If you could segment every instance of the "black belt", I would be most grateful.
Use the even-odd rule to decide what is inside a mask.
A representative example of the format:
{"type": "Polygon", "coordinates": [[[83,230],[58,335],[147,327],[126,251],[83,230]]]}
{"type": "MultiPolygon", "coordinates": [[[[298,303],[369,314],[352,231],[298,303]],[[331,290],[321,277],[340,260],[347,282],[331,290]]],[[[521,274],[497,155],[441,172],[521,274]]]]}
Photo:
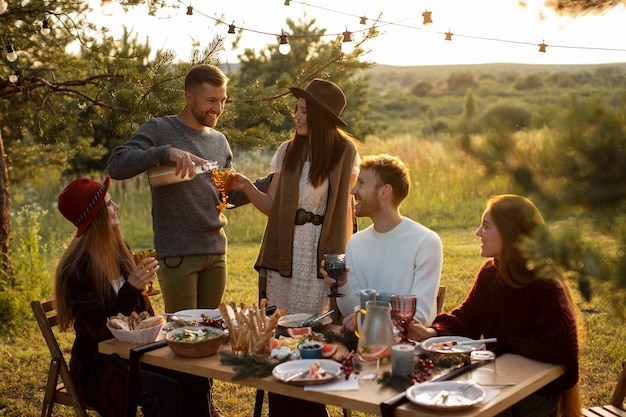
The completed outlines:
{"type": "Polygon", "coordinates": [[[296,213],[295,225],[303,225],[308,222],[312,223],[312,224],[317,226],[322,224],[324,220],[324,215],[313,214],[312,212],[307,211],[303,209],[298,209],[296,213]]]}

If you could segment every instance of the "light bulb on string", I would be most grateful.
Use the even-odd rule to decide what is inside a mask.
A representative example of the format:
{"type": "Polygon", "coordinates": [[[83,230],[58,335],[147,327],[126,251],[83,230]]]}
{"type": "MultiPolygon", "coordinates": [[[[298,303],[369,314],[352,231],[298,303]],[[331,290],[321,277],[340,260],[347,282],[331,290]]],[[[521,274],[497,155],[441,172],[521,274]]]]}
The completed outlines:
{"type": "Polygon", "coordinates": [[[343,34],[343,38],[341,48],[343,53],[348,55],[353,53],[355,47],[354,43],[352,39],[352,34],[346,27],[346,30],[343,34]]]}
{"type": "Polygon", "coordinates": [[[366,16],[361,16],[360,19],[360,23],[361,25],[365,25],[367,24],[367,20],[366,16]]]}
{"type": "Polygon", "coordinates": [[[445,40],[448,41],[452,41],[453,32],[452,34],[450,31],[449,29],[449,31],[445,33],[445,40]]]}
{"type": "Polygon", "coordinates": [[[14,72],[16,73],[10,75],[9,77],[9,81],[13,84],[17,84],[20,78],[20,74],[21,75],[19,71],[14,72]]]}
{"type": "Polygon", "coordinates": [[[17,54],[12,44],[8,44],[6,47],[7,52],[6,57],[6,59],[10,62],[15,62],[17,59],[17,54]]]}
{"type": "Polygon", "coordinates": [[[290,0],[285,0],[284,4],[285,6],[289,6],[290,4],[290,0]]]}
{"type": "Polygon", "coordinates": [[[282,55],[286,55],[290,53],[291,49],[291,47],[287,39],[287,36],[284,31],[281,31],[279,46],[279,51],[282,55]]]}
{"type": "Polygon", "coordinates": [[[2,0],[1,2],[0,0],[0,15],[5,13],[7,11],[8,7],[8,3],[6,1],[2,0]]]}
{"type": "Polygon", "coordinates": [[[193,8],[192,6],[188,6],[187,9],[186,15],[191,16],[193,15],[193,8]]]}
{"type": "Polygon", "coordinates": [[[233,34],[237,33],[235,32],[236,26],[235,28],[234,21],[233,23],[229,25],[228,34],[233,34]]]}
{"type": "Polygon", "coordinates": [[[115,10],[115,6],[113,2],[113,0],[102,0],[100,6],[101,11],[104,16],[111,16],[114,14],[115,10]]]}
{"type": "Polygon", "coordinates": [[[46,35],[50,34],[50,30],[49,23],[47,18],[44,18],[42,22],[42,24],[40,32],[43,36],[48,36],[46,35]]]}

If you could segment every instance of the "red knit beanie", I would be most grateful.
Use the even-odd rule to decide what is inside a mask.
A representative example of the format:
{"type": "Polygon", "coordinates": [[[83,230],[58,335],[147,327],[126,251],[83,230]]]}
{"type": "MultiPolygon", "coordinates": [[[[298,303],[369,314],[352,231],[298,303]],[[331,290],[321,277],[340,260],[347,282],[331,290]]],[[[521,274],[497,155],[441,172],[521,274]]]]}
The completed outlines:
{"type": "Polygon", "coordinates": [[[110,184],[110,177],[106,178],[105,182],[101,184],[88,178],[83,177],[75,180],[67,186],[65,188],[58,197],[58,207],[63,216],[71,222],[78,228],[76,237],[81,236],[90,226],[103,203],[110,184]]]}

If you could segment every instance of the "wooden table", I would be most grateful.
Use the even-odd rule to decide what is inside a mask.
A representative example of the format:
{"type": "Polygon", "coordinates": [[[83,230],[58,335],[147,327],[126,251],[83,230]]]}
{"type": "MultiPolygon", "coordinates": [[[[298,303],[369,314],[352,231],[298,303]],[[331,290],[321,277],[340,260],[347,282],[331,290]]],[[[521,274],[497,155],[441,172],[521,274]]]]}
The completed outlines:
{"type": "MultiPolygon", "coordinates": [[[[266,391],[324,404],[375,414],[382,415],[381,404],[398,395],[397,391],[379,384],[375,381],[367,382],[359,381],[359,391],[320,392],[306,391],[301,387],[289,385],[277,380],[272,376],[261,378],[253,377],[232,381],[235,373],[230,365],[221,364],[219,354],[204,358],[184,358],[175,355],[168,346],[158,346],[158,348],[144,352],[134,358],[142,363],[200,376],[234,383],[266,391]]],[[[565,372],[563,366],[537,362],[514,354],[505,354],[496,359],[498,381],[515,382],[514,386],[501,387],[498,395],[486,404],[481,406],[453,412],[445,411],[446,415],[462,417],[490,417],[510,407],[520,400],[528,396],[557,378],[565,372]]],[[[139,346],[120,342],[116,338],[99,343],[99,352],[106,354],[115,354],[126,359],[131,359],[131,349],[139,346]]],[[[443,414],[439,411],[429,410],[411,403],[406,403],[396,407],[394,415],[398,417],[415,416],[435,417],[443,414]]],[[[455,380],[467,380],[470,376],[464,373],[455,380]]],[[[383,364],[380,371],[390,370],[390,365],[383,364]]],[[[229,345],[223,345],[221,349],[230,350],[229,345]]],[[[129,409],[137,406],[131,403],[129,409]]]]}

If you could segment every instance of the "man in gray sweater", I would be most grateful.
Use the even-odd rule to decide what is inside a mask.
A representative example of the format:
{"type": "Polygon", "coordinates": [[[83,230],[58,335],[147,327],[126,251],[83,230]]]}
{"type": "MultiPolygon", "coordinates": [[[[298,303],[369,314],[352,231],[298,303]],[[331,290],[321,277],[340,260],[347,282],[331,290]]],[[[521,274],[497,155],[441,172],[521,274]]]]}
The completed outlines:
{"type": "MultiPolygon", "coordinates": [[[[220,202],[220,195],[213,183],[209,174],[195,176],[191,181],[183,181],[152,188],[152,208],[154,243],[160,266],[158,277],[163,294],[166,312],[174,312],[184,309],[217,308],[223,296],[227,274],[226,251],[227,241],[223,228],[228,220],[216,207],[220,202]]],[[[214,65],[197,65],[189,71],[185,79],[185,106],[179,114],[149,120],[141,126],[128,141],[114,149],[108,163],[108,174],[116,180],[128,179],[159,165],[176,165],[176,174],[182,178],[194,176],[194,165],[216,161],[220,167],[231,167],[233,155],[226,137],[214,128],[223,111],[227,96],[227,77],[214,65]]],[[[240,204],[248,202],[244,199],[234,198],[240,204]]]]}

